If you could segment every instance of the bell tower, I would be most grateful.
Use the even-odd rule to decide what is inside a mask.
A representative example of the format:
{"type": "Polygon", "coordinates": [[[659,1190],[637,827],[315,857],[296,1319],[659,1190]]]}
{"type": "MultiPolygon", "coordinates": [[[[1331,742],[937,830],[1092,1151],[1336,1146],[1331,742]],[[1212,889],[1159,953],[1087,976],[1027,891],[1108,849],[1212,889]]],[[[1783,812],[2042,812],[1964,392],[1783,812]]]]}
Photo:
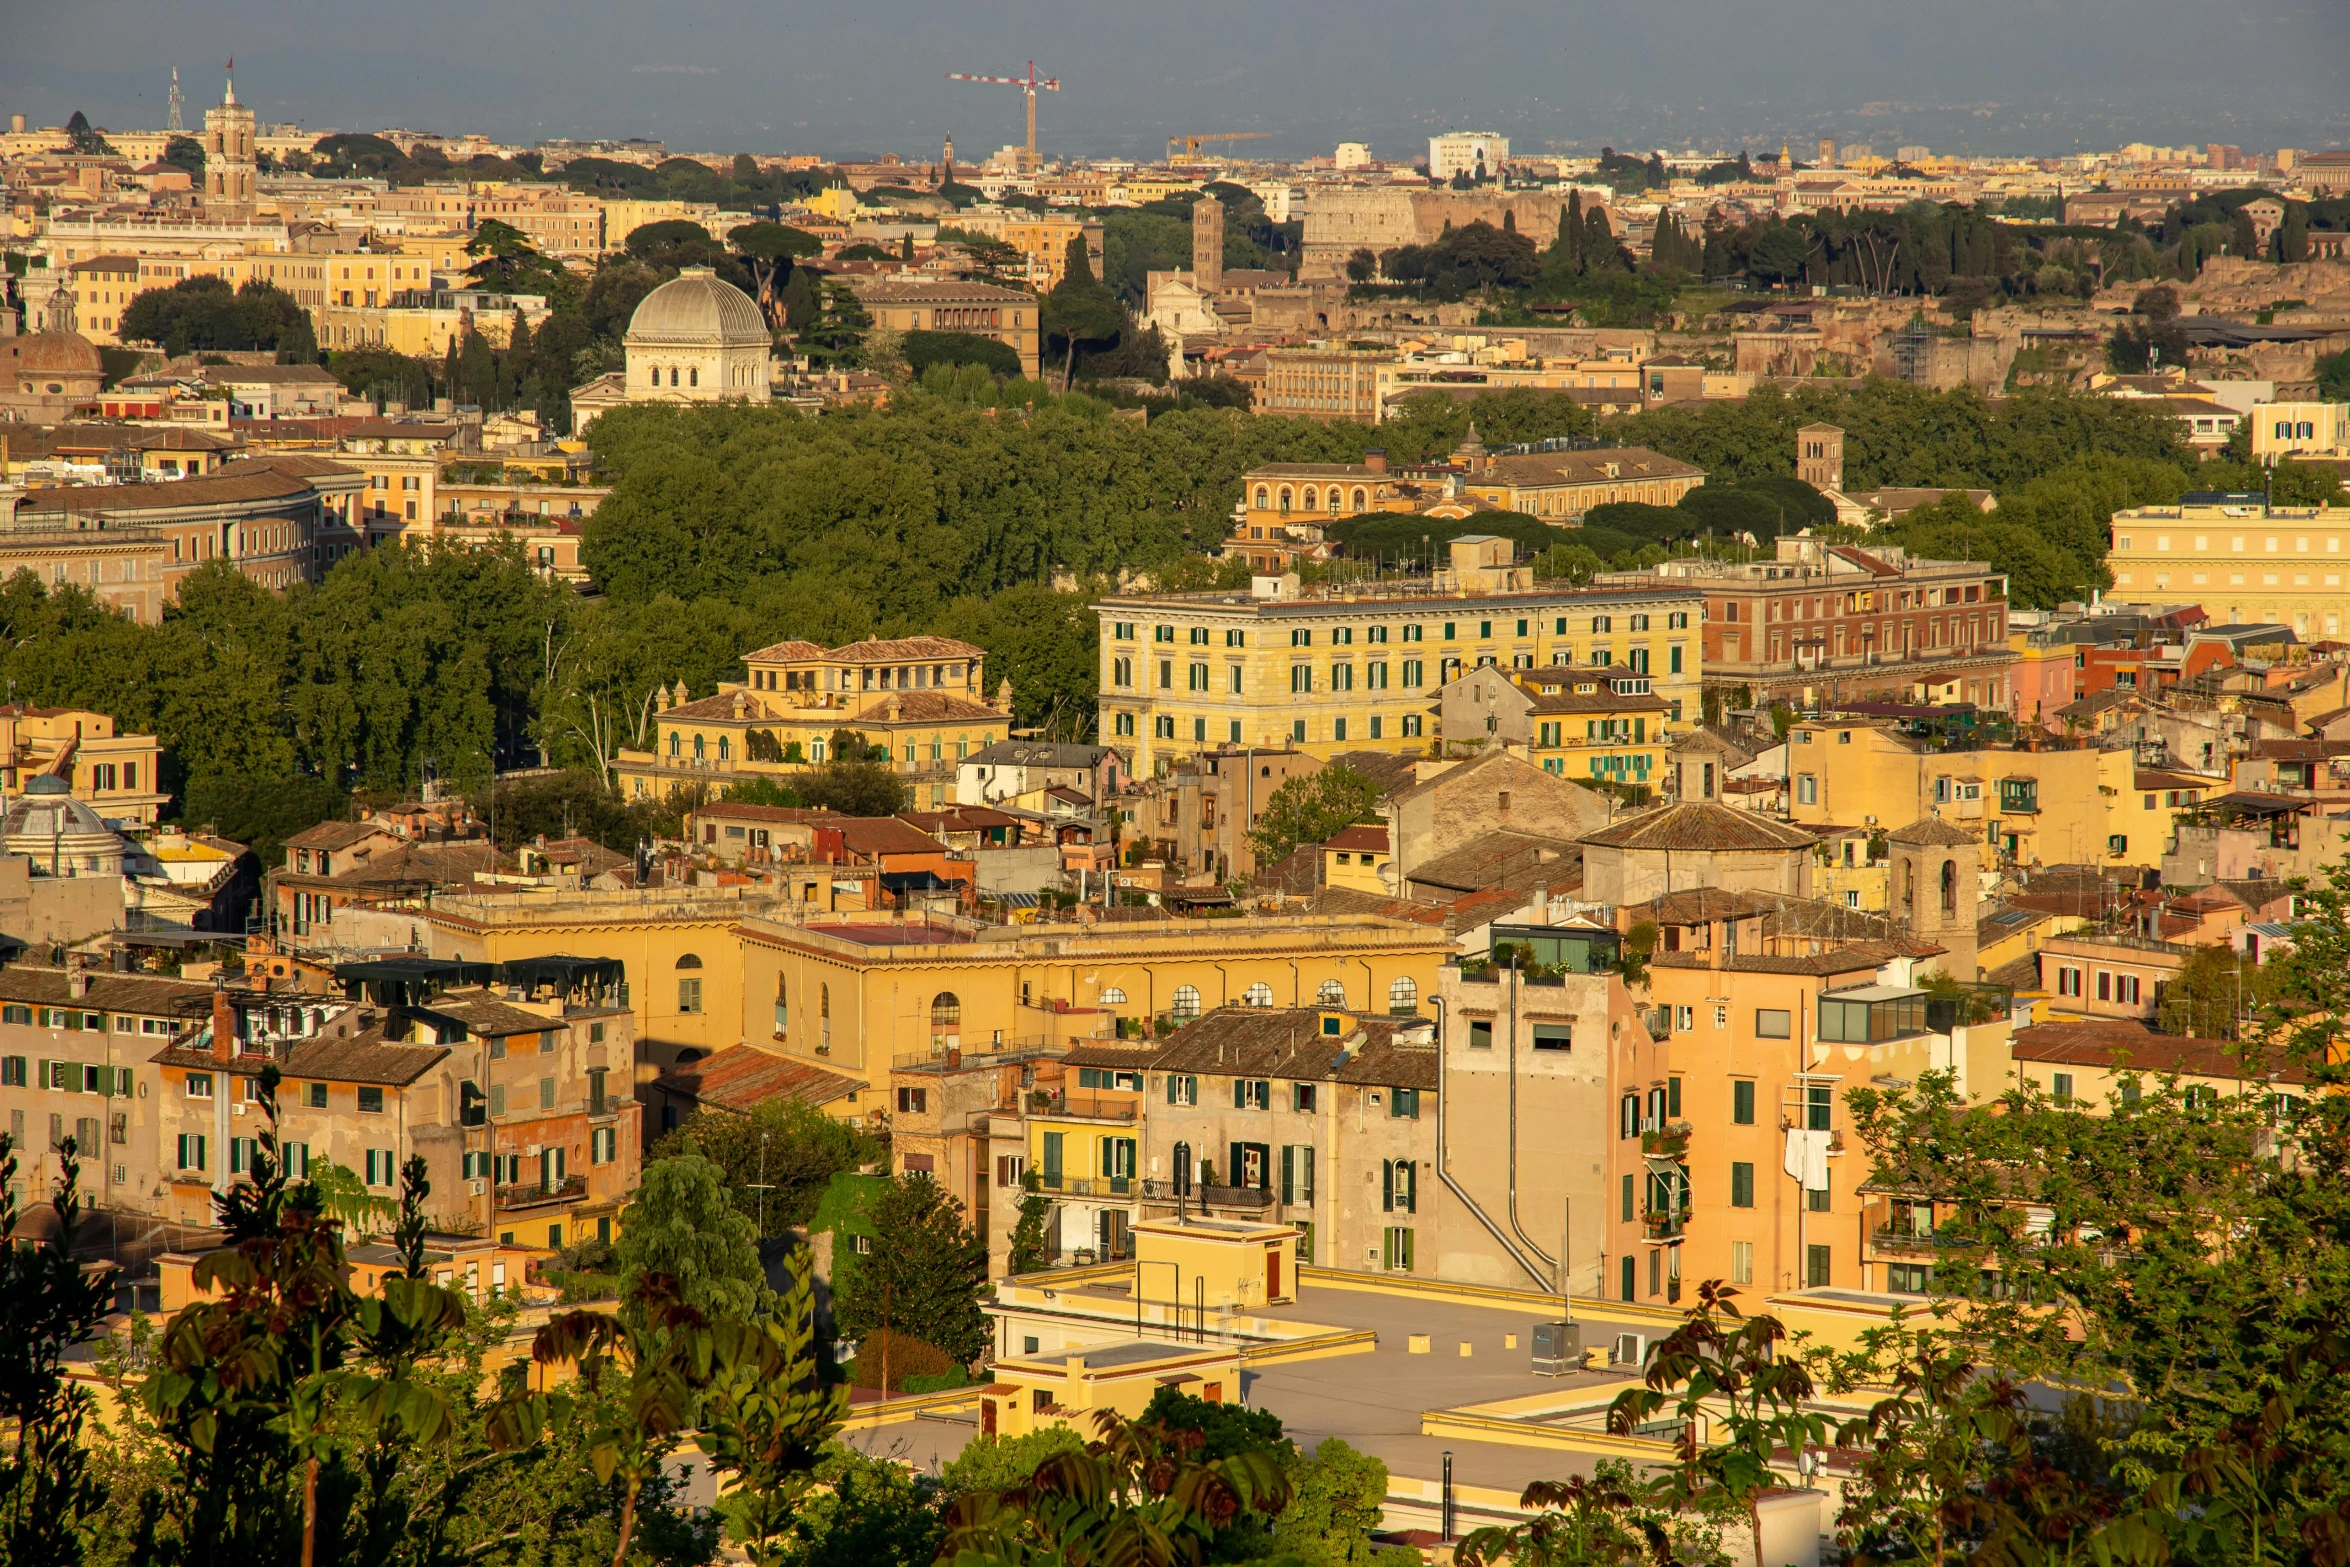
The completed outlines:
{"type": "Polygon", "coordinates": [[[1892,883],[1889,912],[1907,925],[1915,936],[1945,949],[1946,955],[1936,962],[1942,972],[1963,983],[1977,980],[1977,920],[1979,915],[1981,839],[1949,822],[1929,816],[1887,835],[1890,850],[1892,883]]]}
{"type": "Polygon", "coordinates": [[[206,111],[202,142],[205,158],[203,205],[208,217],[227,222],[248,222],[253,216],[258,186],[255,112],[235,99],[232,61],[222,104],[206,111]]]}
{"type": "Polygon", "coordinates": [[[1191,220],[1194,285],[1204,295],[1212,296],[1221,290],[1224,238],[1224,209],[1219,199],[1204,194],[1193,206],[1191,220]]]}

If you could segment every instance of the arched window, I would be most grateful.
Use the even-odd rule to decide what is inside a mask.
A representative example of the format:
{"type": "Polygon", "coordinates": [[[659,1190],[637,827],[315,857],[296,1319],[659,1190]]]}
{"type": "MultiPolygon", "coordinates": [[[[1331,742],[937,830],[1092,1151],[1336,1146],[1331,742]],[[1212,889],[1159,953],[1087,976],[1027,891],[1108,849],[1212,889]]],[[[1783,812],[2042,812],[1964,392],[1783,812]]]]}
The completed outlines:
{"type": "Polygon", "coordinates": [[[1192,1187],[1193,1177],[1191,1148],[1187,1142],[1177,1142],[1172,1151],[1172,1183],[1174,1194],[1180,1197],[1189,1195],[1192,1187]]]}
{"type": "Polygon", "coordinates": [[[1292,500],[1292,492],[1285,486],[1278,491],[1279,511],[1285,515],[1291,510],[1292,500]]]}
{"type": "Polygon", "coordinates": [[[730,737],[722,735],[718,741],[718,756],[721,761],[731,760],[731,746],[730,737]]]}
{"type": "Polygon", "coordinates": [[[820,1016],[823,1020],[829,1021],[831,1014],[829,999],[829,984],[821,984],[820,989],[820,998],[819,1002],[820,1016]]]}
{"type": "Polygon", "coordinates": [[[1342,1007],[1346,1005],[1346,994],[1344,984],[1336,980],[1327,980],[1320,985],[1317,992],[1317,1005],[1342,1007]]]}
{"type": "Polygon", "coordinates": [[[1940,879],[1940,896],[1942,913],[1955,914],[1957,907],[1957,868],[1954,861],[1945,860],[1941,868],[1940,879]]]}
{"type": "Polygon", "coordinates": [[[673,730],[668,737],[668,751],[670,756],[674,758],[680,755],[681,736],[673,730]]]}
{"type": "Polygon", "coordinates": [[[688,382],[689,386],[698,387],[698,367],[689,368],[688,377],[688,382]]]}
{"type": "Polygon", "coordinates": [[[702,734],[698,733],[694,735],[692,743],[694,758],[698,761],[705,759],[706,753],[706,743],[705,738],[702,734]]]}
{"type": "Polygon", "coordinates": [[[1408,976],[1401,976],[1391,984],[1389,995],[1390,1013],[1396,1015],[1415,1014],[1417,1005],[1417,983],[1408,976]]]}
{"type": "Polygon", "coordinates": [[[1103,990],[1100,994],[1100,1003],[1111,1006],[1126,1004],[1128,997],[1121,987],[1110,987],[1103,990]]]}
{"type": "Polygon", "coordinates": [[[676,969],[683,971],[700,970],[703,966],[702,960],[695,954],[689,952],[678,958],[675,965],[676,969]]]}
{"type": "Polygon", "coordinates": [[[785,976],[779,972],[777,976],[774,1006],[774,1031],[778,1039],[787,1033],[789,1018],[787,984],[785,976]]]}
{"type": "Polygon", "coordinates": [[[1307,486],[1302,492],[1301,501],[1302,509],[1309,512],[1317,510],[1318,490],[1312,486],[1307,486]]]}
{"type": "Polygon", "coordinates": [[[1363,487],[1357,486],[1352,493],[1352,503],[1351,510],[1358,513],[1364,510],[1367,504],[1367,492],[1363,487]]]}
{"type": "Polygon", "coordinates": [[[953,992],[940,992],[933,997],[930,1008],[931,1042],[934,1052],[959,1045],[960,1009],[959,999],[953,992]]]}
{"type": "Polygon", "coordinates": [[[1200,994],[1196,987],[1187,984],[1177,987],[1172,998],[1171,1011],[1174,1016],[1181,1018],[1195,1018],[1199,1016],[1201,1008],[1200,994]]]}
{"type": "Polygon", "coordinates": [[[1254,1008],[1271,1008],[1274,1003],[1274,995],[1270,985],[1260,981],[1249,986],[1243,996],[1244,1005],[1254,1008]]]}
{"type": "Polygon", "coordinates": [[[669,377],[669,384],[673,388],[679,385],[679,372],[677,368],[673,366],[670,370],[669,377]]]}
{"type": "Polygon", "coordinates": [[[1259,485],[1255,492],[1255,507],[1260,510],[1267,508],[1269,501],[1269,492],[1265,486],[1259,485]]]}

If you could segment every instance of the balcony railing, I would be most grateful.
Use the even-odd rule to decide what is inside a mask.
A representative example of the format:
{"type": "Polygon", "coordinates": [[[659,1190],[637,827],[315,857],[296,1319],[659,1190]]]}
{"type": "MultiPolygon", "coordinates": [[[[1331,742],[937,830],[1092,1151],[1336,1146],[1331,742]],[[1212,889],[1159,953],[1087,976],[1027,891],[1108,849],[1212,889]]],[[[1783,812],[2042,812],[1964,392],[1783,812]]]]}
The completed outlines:
{"type": "Polygon", "coordinates": [[[1041,1189],[1073,1196],[1132,1196],[1140,1184],[1135,1178],[1126,1176],[1088,1177],[1046,1172],[1039,1176],[1041,1189]]]}
{"type": "Polygon", "coordinates": [[[502,1211],[560,1202],[584,1196],[587,1190],[586,1178],[581,1175],[571,1175],[550,1186],[543,1183],[499,1187],[497,1194],[497,1206],[502,1211]]]}
{"type": "Polygon", "coordinates": [[[1934,1229],[1919,1231],[1911,1227],[1887,1225],[1877,1228],[1872,1234],[1872,1244],[1875,1250],[1916,1253],[1933,1253],[1962,1243],[1934,1229]]]}
{"type": "Polygon", "coordinates": [[[1205,1184],[1196,1188],[1203,1202],[1211,1206],[1257,1209],[1269,1208],[1273,1202],[1273,1195],[1269,1190],[1250,1186],[1233,1186],[1205,1184]]]}

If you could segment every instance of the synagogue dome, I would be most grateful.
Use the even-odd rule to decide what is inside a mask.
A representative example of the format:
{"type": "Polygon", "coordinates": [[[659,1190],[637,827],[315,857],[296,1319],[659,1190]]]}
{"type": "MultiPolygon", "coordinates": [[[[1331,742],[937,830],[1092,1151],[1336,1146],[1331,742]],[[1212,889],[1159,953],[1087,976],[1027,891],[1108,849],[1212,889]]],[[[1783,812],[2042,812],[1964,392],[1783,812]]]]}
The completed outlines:
{"type": "Polygon", "coordinates": [[[757,306],[746,293],[716,276],[710,268],[690,267],[645,296],[632,316],[626,339],[630,345],[673,347],[767,347],[772,337],[757,306]]]}

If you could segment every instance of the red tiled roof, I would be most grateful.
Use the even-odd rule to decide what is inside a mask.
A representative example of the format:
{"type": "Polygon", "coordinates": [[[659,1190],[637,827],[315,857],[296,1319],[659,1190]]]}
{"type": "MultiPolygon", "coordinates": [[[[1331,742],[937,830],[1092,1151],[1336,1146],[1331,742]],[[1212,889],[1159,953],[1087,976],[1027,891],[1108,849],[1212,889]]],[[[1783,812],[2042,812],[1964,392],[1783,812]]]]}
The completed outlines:
{"type": "Polygon", "coordinates": [[[718,1051],[704,1059],[671,1067],[656,1078],[653,1086],[692,1097],[700,1103],[741,1111],[780,1098],[822,1107],[864,1087],[858,1079],[749,1044],[739,1044],[718,1051]]]}
{"type": "Polygon", "coordinates": [[[1390,848],[1388,829],[1383,826],[1356,824],[1344,828],[1323,843],[1322,847],[1330,850],[1387,853],[1390,848]]]}

